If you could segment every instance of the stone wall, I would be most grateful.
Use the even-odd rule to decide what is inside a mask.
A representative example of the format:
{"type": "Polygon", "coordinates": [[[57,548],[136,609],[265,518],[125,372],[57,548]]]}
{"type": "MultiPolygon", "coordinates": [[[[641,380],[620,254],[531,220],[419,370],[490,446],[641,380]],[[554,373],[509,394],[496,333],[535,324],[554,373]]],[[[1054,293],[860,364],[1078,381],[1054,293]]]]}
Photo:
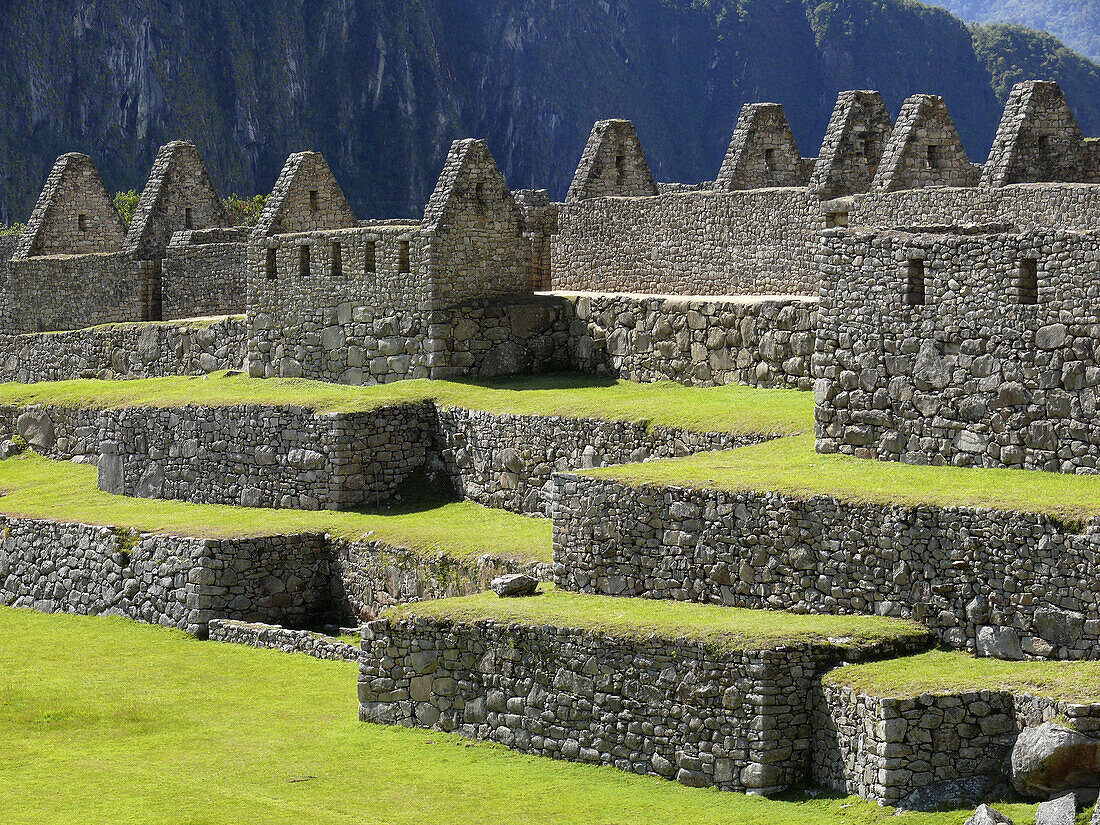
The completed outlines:
{"type": "Polygon", "coordinates": [[[570,352],[574,366],[584,373],[604,374],[640,382],[667,380],[702,386],[731,383],[808,390],[813,385],[810,371],[816,324],[817,298],[764,299],[760,298],[701,299],[666,296],[584,293],[560,295],[571,305],[570,352]]]}
{"type": "Polygon", "coordinates": [[[816,294],[818,279],[813,257],[825,219],[817,197],[805,188],[778,188],[728,192],[706,191],[667,194],[641,198],[603,197],[562,204],[559,213],[559,233],[552,240],[552,286],[554,290],[705,295],[816,294]]]}
{"type": "Polygon", "coordinates": [[[1086,732],[1100,730],[1100,704],[1075,704],[1001,690],[948,693],[928,693],[912,697],[877,697],[827,679],[815,715],[814,778],[817,783],[884,804],[895,805],[911,792],[935,782],[981,776],[1007,778],[1004,766],[1020,730],[1060,716],[1072,721],[1075,728],[1086,732]]]}
{"type": "Polygon", "coordinates": [[[1096,522],[1083,527],[1044,516],[959,507],[910,507],[845,503],[823,495],[805,498],[773,493],[708,491],[674,487],[633,487],[598,477],[557,474],[552,497],[555,579],[559,586],[580,592],[709,602],[748,608],[895,616],[920,621],[948,645],[1002,658],[1086,658],[1100,639],[1100,601],[1097,596],[1096,522]]]}
{"type": "Polygon", "coordinates": [[[1100,186],[1085,184],[1064,184],[1034,183],[992,188],[983,187],[914,189],[856,197],[847,218],[849,228],[920,227],[978,224],[1009,224],[1023,232],[1049,229],[1052,225],[1068,231],[1100,229],[1100,186]]]}
{"type": "Polygon", "coordinates": [[[866,652],[829,645],[789,644],[778,650],[717,651],[700,644],[657,637],[629,640],[562,627],[500,624],[489,621],[461,623],[419,617],[402,620],[382,618],[365,625],[359,685],[360,718],[365,721],[433,728],[491,740],[524,752],[673,778],[684,784],[760,793],[807,781],[811,775],[812,695],[815,676],[844,656],[857,659],[866,652]]]}
{"type": "Polygon", "coordinates": [[[103,379],[144,378],[180,375],[200,375],[221,370],[241,370],[245,366],[248,342],[247,325],[242,317],[229,317],[209,323],[182,322],[170,323],[133,323],[70,331],[21,335],[0,335],[0,380],[28,383],[94,378],[103,379]]]}
{"type": "Polygon", "coordinates": [[[303,653],[324,660],[359,661],[359,647],[327,635],[307,630],[293,630],[275,625],[216,619],[208,623],[208,640],[245,645],[263,649],[275,649],[290,653],[303,653]]]}
{"type": "Polygon", "coordinates": [[[120,252],[40,256],[26,258],[15,257],[10,261],[7,288],[9,315],[8,331],[22,333],[75,329],[102,324],[142,320],[144,316],[139,269],[128,256],[120,252]]]}
{"type": "Polygon", "coordinates": [[[822,286],[815,357],[817,450],[908,462],[1022,468],[1064,472],[1095,471],[1100,429],[1096,422],[1100,375],[1096,328],[1100,323],[1094,267],[1100,253],[1100,232],[1078,233],[1051,230],[1021,234],[982,231],[972,235],[963,230],[936,233],[874,232],[826,232],[822,256],[822,286]]]}
{"type": "Polygon", "coordinates": [[[99,411],[75,407],[28,405],[24,406],[0,405],[0,437],[7,440],[16,436],[23,438],[27,444],[41,454],[55,460],[88,462],[95,463],[99,453],[99,411]]]}
{"type": "Polygon", "coordinates": [[[161,288],[162,292],[162,317],[166,319],[187,318],[245,312],[247,301],[247,228],[177,232],[173,237],[162,264],[161,288]]]}
{"type": "Polygon", "coordinates": [[[99,487],[105,491],[119,494],[255,507],[309,509],[348,509],[388,499],[413,470],[424,465],[431,443],[431,408],[427,405],[402,404],[359,413],[316,414],[295,407],[241,406],[169,409],[133,408],[101,411],[99,419],[99,487]]]}
{"type": "Polygon", "coordinates": [[[436,409],[438,448],[443,470],[462,498],[520,513],[549,515],[553,472],[643,461],[651,458],[684,456],[707,450],[725,449],[763,442],[769,435],[735,435],[727,433],[698,433],[670,427],[649,427],[646,423],[492,413],[441,407],[436,409]]]}
{"type": "Polygon", "coordinates": [[[176,627],[203,637],[210,618],[230,618],[296,625],[312,621],[328,609],[329,589],[327,562],[322,553],[323,537],[310,535],[227,539],[203,539],[133,533],[116,528],[7,517],[0,517],[4,536],[0,551],[0,604],[52,612],[119,615],[142,621],[176,627]]]}

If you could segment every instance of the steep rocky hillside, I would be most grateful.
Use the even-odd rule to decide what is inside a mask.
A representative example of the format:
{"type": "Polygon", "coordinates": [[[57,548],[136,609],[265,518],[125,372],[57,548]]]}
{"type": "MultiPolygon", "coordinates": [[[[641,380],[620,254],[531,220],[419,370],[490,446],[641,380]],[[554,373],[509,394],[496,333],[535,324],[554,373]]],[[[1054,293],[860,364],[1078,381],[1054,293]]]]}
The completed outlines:
{"type": "Polygon", "coordinates": [[[967,21],[1013,23],[1020,24],[1052,33],[1071,48],[1094,60],[1100,59],[1100,0],[928,0],[936,5],[944,7],[967,21]]]}
{"type": "MultiPolygon", "coordinates": [[[[1033,44],[985,39],[977,51],[970,30],[945,11],[900,0],[536,0],[221,0],[8,0],[0,22],[0,220],[23,220],[55,155],[75,149],[92,154],[111,189],[141,187],[158,144],[176,137],[196,141],[222,191],[267,192],[288,152],[312,147],[325,153],[361,216],[415,215],[427,198],[450,140],[469,135],[486,137],[514,187],[541,186],[563,196],[592,121],[609,115],[635,119],[658,178],[691,181],[714,177],[741,104],[770,99],[785,104],[803,153],[815,154],[837,91],[847,88],[880,88],[895,112],[905,95],[922,90],[945,95],[970,153],[979,160],[988,149],[1004,90],[995,80],[1020,66],[1021,54],[1066,86],[1079,110],[1086,99],[1100,100],[1100,80],[1089,62],[1035,59],[1033,44]]],[[[1087,131],[1100,132],[1100,115],[1091,109],[1081,117],[1087,131]]],[[[1044,55],[1058,46],[1044,41],[1037,46],[1044,55]]]]}

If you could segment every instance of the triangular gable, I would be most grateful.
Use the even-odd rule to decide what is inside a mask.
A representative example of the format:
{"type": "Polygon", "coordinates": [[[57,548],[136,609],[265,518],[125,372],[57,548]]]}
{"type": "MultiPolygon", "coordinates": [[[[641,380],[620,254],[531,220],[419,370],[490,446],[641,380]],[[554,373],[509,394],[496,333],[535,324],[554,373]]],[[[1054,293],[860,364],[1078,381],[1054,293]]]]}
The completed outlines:
{"type": "Polygon", "coordinates": [[[894,126],[880,94],[876,91],[864,90],[841,91],[834,109],[808,186],[824,199],[868,191],[882,157],[888,135],[894,126]]]}
{"type": "Polygon", "coordinates": [[[614,119],[595,122],[566,198],[569,201],[608,196],[638,197],[656,195],[658,190],[633,124],[629,120],[614,119]]]}
{"type": "Polygon", "coordinates": [[[1009,95],[982,177],[983,186],[1002,186],[1015,183],[1040,182],[1082,182],[1087,180],[1086,157],[1083,134],[1056,82],[1032,80],[1016,84],[1009,95]]]}
{"type": "Polygon", "coordinates": [[[289,156],[266,203],[253,234],[260,237],[318,230],[350,228],[358,225],[358,221],[323,156],[315,152],[300,152],[289,156]]]}
{"type": "Polygon", "coordinates": [[[725,191],[768,187],[801,186],[807,184],[802,172],[802,158],[782,106],[775,103],[756,103],[746,105],[742,108],[726,155],[715,183],[715,189],[725,191]]]}
{"type": "Polygon", "coordinates": [[[425,208],[422,224],[423,229],[438,231],[448,226],[493,220],[507,225],[518,231],[522,223],[522,212],[516,202],[485,141],[476,139],[461,139],[453,142],[432,195],[425,208]],[[467,216],[470,221],[459,221],[459,216],[467,216]]]}
{"type": "Polygon", "coordinates": [[[975,174],[963,147],[954,123],[941,96],[918,94],[908,98],[904,103],[895,126],[890,135],[872,187],[875,191],[891,191],[936,186],[964,187],[976,185],[975,174]]]}
{"type": "Polygon", "coordinates": [[[68,153],[57,158],[15,251],[15,257],[28,257],[45,255],[114,252],[121,250],[126,232],[124,224],[91,159],[81,153],[68,153]]]}
{"type": "Polygon", "coordinates": [[[162,257],[174,233],[181,230],[226,227],[229,223],[225,208],[194,145],[184,141],[173,141],[159,148],[147,183],[141,194],[125,245],[125,250],[143,260],[162,257]]]}

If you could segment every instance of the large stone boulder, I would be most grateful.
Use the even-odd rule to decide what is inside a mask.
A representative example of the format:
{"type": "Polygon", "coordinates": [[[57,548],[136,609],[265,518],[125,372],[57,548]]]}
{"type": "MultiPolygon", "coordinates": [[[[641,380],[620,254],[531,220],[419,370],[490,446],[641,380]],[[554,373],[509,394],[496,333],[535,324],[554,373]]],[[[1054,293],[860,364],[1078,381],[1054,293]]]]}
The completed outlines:
{"type": "Polygon", "coordinates": [[[1054,722],[1048,722],[1022,731],[1016,741],[1011,754],[1012,784],[1022,794],[1029,797],[1047,799],[1053,795],[1080,788],[1100,787],[1100,741],[1054,722]]]}
{"type": "Polygon", "coordinates": [[[1003,779],[989,776],[980,775],[969,777],[939,781],[921,787],[913,791],[897,804],[898,813],[913,811],[926,812],[963,809],[980,804],[981,800],[995,798],[1008,788],[1003,779]]]}
{"type": "Polygon", "coordinates": [[[1036,816],[1036,825],[1074,825],[1076,817],[1076,796],[1071,793],[1040,804],[1037,809],[1036,816]]]}
{"type": "Polygon", "coordinates": [[[18,416],[15,425],[16,433],[20,436],[30,445],[44,451],[50,450],[56,442],[54,424],[48,413],[42,408],[31,408],[18,416]]]}
{"type": "Polygon", "coordinates": [[[491,587],[497,595],[503,598],[508,597],[517,597],[533,595],[537,592],[538,580],[525,574],[509,574],[493,579],[490,584],[491,587]]]}

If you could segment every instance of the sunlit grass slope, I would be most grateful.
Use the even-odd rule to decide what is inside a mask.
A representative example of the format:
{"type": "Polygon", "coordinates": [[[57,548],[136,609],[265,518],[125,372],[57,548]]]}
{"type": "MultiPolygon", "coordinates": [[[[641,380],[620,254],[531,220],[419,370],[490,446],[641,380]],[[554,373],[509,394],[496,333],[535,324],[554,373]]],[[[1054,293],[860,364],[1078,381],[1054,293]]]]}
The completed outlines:
{"type": "MultiPolygon", "coordinates": [[[[714,825],[961,825],[970,811],[893,817],[893,810],[855,799],[809,799],[777,801],[682,786],[666,780],[524,755],[432,731],[381,727],[357,722],[354,664],[194,640],[180,632],[116,619],[54,615],[0,608],[0,819],[8,825],[224,825],[228,824],[323,825],[488,823],[492,825],[624,825],[651,823],[710,823],[714,825]]],[[[1017,822],[1031,822],[1035,806],[1001,806],[1017,822]]]]}
{"type": "Polygon", "coordinates": [[[434,503],[417,500],[401,506],[357,512],[341,511],[272,510],[141,498],[109,494],[96,488],[96,467],[48,460],[29,452],[0,463],[0,514],[123,527],[148,532],[207,537],[255,536],[304,532],[325,532],[351,539],[370,538],[426,554],[442,552],[459,559],[488,554],[503,558],[550,561],[551,554],[551,525],[548,520],[523,516],[469,502],[434,503]]]}

